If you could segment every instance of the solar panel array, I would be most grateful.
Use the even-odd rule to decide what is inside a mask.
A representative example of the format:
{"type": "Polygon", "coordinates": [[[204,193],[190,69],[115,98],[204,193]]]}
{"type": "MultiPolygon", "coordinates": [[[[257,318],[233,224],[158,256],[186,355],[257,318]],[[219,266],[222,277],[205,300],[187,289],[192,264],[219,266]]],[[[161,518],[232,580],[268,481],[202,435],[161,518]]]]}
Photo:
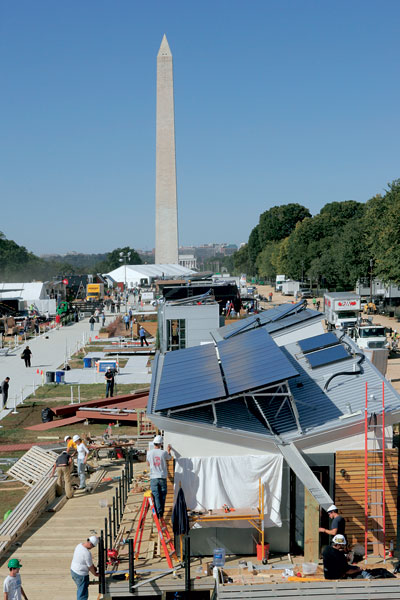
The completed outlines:
{"type": "Polygon", "coordinates": [[[330,332],[331,333],[326,333],[315,336],[301,340],[298,343],[303,353],[306,353],[324,348],[331,346],[336,345],[340,342],[337,337],[334,333],[330,332]]]}
{"type": "Polygon", "coordinates": [[[314,368],[337,362],[346,359],[350,358],[350,355],[344,347],[340,344],[321,350],[307,354],[306,357],[311,367],[314,368]]]}
{"type": "Polygon", "coordinates": [[[179,407],[225,397],[226,393],[215,349],[214,344],[208,344],[171,352],[165,355],[164,363],[159,385],[156,411],[179,407]]]}
{"type": "Polygon", "coordinates": [[[222,341],[217,344],[224,374],[229,394],[233,395],[244,391],[258,388],[298,376],[298,372],[293,366],[265,329],[259,328],[243,335],[239,335],[222,341]]]}

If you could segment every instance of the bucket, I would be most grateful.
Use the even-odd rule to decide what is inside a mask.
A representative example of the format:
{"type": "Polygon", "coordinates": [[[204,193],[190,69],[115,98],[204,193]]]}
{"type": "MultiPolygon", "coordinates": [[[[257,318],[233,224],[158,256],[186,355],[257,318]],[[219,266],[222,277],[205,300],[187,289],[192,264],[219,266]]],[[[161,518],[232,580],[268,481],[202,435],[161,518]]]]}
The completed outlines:
{"type": "Polygon", "coordinates": [[[264,544],[264,557],[262,557],[262,544],[257,544],[257,560],[261,561],[262,560],[268,560],[269,554],[269,544],[264,544]]]}
{"type": "Polygon", "coordinates": [[[56,371],[55,374],[55,379],[56,383],[64,383],[65,372],[63,371],[56,371]]]}
{"type": "Polygon", "coordinates": [[[225,549],[223,548],[215,548],[213,552],[213,562],[214,566],[221,567],[225,566],[225,549]]]}
{"type": "Polygon", "coordinates": [[[307,562],[302,564],[302,569],[303,575],[312,575],[316,573],[318,566],[316,563],[311,562],[307,562]]]}
{"type": "Polygon", "coordinates": [[[55,372],[51,371],[46,371],[46,383],[54,383],[55,379],[55,372]]]}
{"type": "Polygon", "coordinates": [[[91,368],[92,364],[92,359],[89,357],[84,357],[83,360],[83,367],[86,368],[91,368]]]}

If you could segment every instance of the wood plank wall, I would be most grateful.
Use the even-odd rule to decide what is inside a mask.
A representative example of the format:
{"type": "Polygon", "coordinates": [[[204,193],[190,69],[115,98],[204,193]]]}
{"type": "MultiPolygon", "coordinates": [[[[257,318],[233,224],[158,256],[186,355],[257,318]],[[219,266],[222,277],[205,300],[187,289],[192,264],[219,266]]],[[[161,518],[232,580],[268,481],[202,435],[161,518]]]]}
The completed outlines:
{"type": "MultiPolygon", "coordinates": [[[[364,545],[365,520],[364,513],[364,489],[365,480],[364,451],[337,451],[336,455],[335,478],[335,501],[340,513],[346,520],[346,535],[350,544],[358,543],[364,545]],[[345,470],[344,476],[340,471],[345,470]]],[[[397,497],[398,475],[398,449],[387,449],[385,463],[386,482],[385,486],[386,494],[386,548],[389,549],[389,543],[392,539],[396,548],[397,520],[397,497]]],[[[368,463],[380,463],[382,454],[371,451],[368,454],[368,463]]],[[[369,474],[378,476],[382,472],[382,467],[369,467],[369,474]]],[[[369,533],[369,540],[372,540],[373,533],[369,533]]],[[[370,480],[372,489],[374,480],[370,480]]],[[[372,526],[377,528],[377,522],[372,526]]]]}

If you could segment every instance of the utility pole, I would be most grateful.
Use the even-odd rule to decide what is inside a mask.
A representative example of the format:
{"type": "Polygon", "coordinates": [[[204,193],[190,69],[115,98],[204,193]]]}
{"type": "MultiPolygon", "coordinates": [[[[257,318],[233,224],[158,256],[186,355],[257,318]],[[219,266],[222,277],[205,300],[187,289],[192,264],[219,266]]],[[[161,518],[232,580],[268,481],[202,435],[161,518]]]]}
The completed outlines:
{"type": "Polygon", "coordinates": [[[125,252],[121,252],[119,253],[120,257],[119,261],[124,263],[124,286],[125,306],[125,314],[127,311],[127,287],[126,268],[127,260],[129,260],[131,256],[131,252],[123,253],[125,252]]]}
{"type": "Polygon", "coordinates": [[[370,270],[370,303],[372,303],[372,280],[373,266],[374,262],[372,258],[371,258],[369,262],[370,270]]]}

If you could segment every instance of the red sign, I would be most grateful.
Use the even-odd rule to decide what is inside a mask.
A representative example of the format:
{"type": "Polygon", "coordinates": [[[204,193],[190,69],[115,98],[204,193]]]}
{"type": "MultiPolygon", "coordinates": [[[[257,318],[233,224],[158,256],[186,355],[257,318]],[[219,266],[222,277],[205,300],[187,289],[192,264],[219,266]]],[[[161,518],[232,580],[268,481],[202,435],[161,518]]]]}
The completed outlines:
{"type": "Polygon", "coordinates": [[[354,306],[356,305],[356,301],[345,301],[337,303],[339,304],[337,305],[341,306],[345,306],[343,307],[350,306],[354,306]]]}
{"type": "Polygon", "coordinates": [[[68,279],[63,279],[62,283],[66,285],[68,285],[68,279]]]}

